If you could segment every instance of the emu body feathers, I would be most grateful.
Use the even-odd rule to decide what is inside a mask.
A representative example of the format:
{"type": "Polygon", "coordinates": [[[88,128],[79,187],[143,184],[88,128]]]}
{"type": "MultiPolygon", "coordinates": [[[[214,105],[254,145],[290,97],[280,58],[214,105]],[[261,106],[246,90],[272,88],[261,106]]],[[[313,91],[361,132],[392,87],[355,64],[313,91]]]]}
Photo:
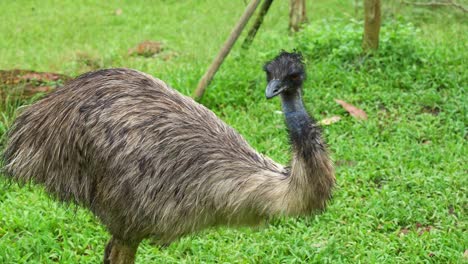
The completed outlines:
{"type": "Polygon", "coordinates": [[[305,111],[302,116],[293,113],[286,117],[291,136],[293,156],[291,168],[286,168],[255,151],[237,132],[215,116],[211,111],[167,86],[164,82],[138,71],[126,69],[109,69],[84,74],[26,109],[20,114],[9,133],[9,140],[4,155],[6,176],[21,182],[32,182],[43,184],[47,191],[64,201],[77,203],[90,209],[103,223],[113,236],[106,250],[105,262],[132,263],[139,241],[152,236],[162,244],[166,244],[182,236],[208,227],[220,225],[254,225],[267,218],[277,215],[301,215],[325,208],[334,182],[334,173],[319,131],[305,111]],[[296,121],[298,128],[290,127],[296,121]]]}

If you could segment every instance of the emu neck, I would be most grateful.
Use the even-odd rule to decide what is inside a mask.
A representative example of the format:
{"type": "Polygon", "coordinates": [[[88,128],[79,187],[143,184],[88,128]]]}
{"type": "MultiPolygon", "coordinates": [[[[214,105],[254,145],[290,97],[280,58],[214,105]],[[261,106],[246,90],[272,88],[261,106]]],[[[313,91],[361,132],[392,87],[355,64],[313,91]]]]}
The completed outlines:
{"type": "Polygon", "coordinates": [[[309,116],[304,106],[300,90],[293,94],[282,94],[282,106],[289,132],[290,140],[292,145],[293,157],[291,163],[289,188],[288,195],[295,198],[289,199],[288,211],[291,213],[302,214],[325,208],[326,202],[330,198],[331,189],[334,183],[334,172],[324,143],[321,137],[321,131],[313,118],[309,116]]]}
{"type": "Polygon", "coordinates": [[[292,93],[282,94],[281,93],[281,98],[283,111],[286,115],[288,113],[301,112],[306,112],[305,108],[303,104],[302,95],[300,90],[297,91],[292,93]]]}
{"type": "Polygon", "coordinates": [[[297,92],[285,94],[281,94],[282,106],[283,111],[285,115],[286,123],[288,127],[291,138],[293,144],[297,142],[298,138],[303,136],[304,128],[309,127],[312,121],[304,106],[300,89],[297,92]]]}

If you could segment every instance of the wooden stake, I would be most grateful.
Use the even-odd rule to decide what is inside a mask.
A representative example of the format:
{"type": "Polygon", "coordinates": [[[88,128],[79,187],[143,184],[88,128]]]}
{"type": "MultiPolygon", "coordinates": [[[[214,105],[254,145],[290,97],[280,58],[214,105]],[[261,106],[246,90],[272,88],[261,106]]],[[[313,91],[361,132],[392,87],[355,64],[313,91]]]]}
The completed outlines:
{"type": "Polygon", "coordinates": [[[232,48],[235,42],[238,38],[245,26],[257,7],[261,0],[252,0],[249,4],[228,38],[221,49],[219,53],[207,71],[204,75],[199,82],[195,91],[193,95],[196,100],[200,99],[203,95],[206,88],[209,84],[222,63],[232,48]]]}
{"type": "Polygon", "coordinates": [[[249,31],[248,35],[245,39],[242,45],[242,48],[247,49],[248,49],[254,38],[263,21],[264,17],[268,11],[273,1],[274,0],[265,0],[262,5],[259,12],[257,17],[252,27],[249,31]]]}

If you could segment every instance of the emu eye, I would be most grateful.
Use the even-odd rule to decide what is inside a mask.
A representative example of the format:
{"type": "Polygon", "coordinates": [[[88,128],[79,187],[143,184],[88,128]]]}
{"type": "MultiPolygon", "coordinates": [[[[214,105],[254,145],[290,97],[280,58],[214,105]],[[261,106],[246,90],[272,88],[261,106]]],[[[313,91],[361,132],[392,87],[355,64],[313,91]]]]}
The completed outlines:
{"type": "Polygon", "coordinates": [[[289,77],[290,80],[293,81],[300,81],[301,77],[299,74],[291,74],[289,77]]]}

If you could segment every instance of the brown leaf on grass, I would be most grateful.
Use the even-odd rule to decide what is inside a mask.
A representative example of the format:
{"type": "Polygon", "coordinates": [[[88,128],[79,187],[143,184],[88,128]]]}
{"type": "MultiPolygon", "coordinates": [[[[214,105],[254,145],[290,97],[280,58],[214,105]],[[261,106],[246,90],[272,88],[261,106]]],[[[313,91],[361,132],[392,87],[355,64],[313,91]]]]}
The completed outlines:
{"type": "Polygon", "coordinates": [[[333,117],[326,118],[320,121],[319,124],[324,125],[330,125],[334,123],[336,123],[341,120],[341,117],[339,116],[331,116],[333,117]]]}
{"type": "Polygon", "coordinates": [[[339,99],[335,99],[335,103],[336,102],[342,106],[349,114],[358,119],[365,120],[369,119],[368,118],[366,112],[359,108],[344,101],[339,99]]]}
{"type": "Polygon", "coordinates": [[[117,8],[115,11],[115,15],[118,16],[122,15],[123,12],[121,8],[117,8]]]}
{"type": "Polygon", "coordinates": [[[163,45],[161,42],[157,41],[143,41],[136,46],[130,49],[129,48],[128,54],[131,55],[135,55],[139,56],[150,57],[161,52],[163,49],[163,45]]]}

